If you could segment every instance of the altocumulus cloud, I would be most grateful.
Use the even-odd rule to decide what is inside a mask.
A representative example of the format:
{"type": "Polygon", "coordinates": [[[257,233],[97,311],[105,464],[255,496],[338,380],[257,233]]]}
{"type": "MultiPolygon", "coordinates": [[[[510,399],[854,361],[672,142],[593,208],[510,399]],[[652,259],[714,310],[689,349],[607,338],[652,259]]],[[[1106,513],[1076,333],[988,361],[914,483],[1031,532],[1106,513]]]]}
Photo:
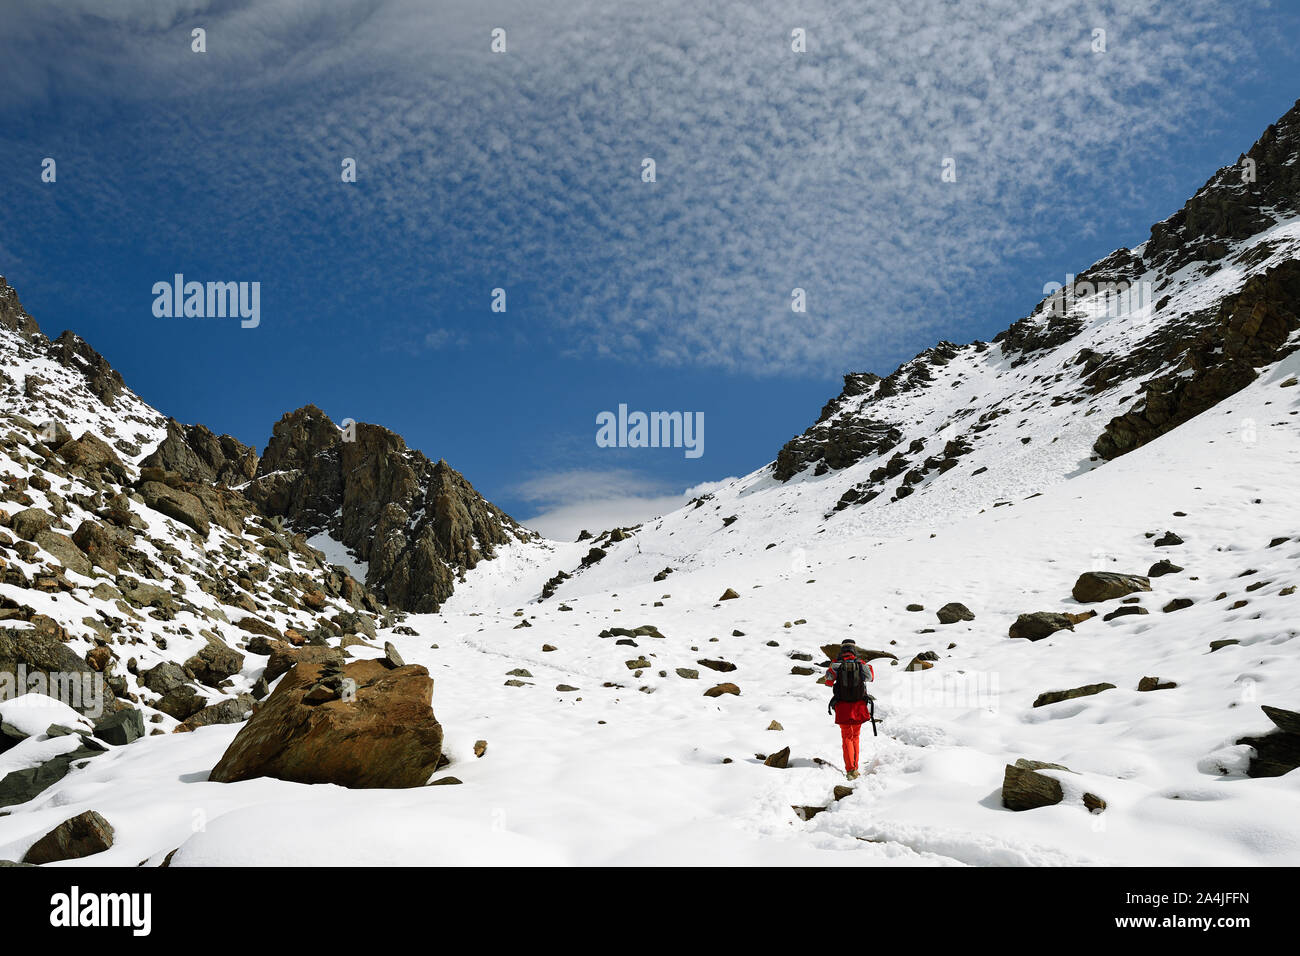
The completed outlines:
{"type": "MultiPolygon", "coordinates": [[[[94,115],[110,100],[122,120],[113,137],[185,144],[142,159],[153,182],[184,184],[197,204],[208,181],[231,183],[248,199],[204,227],[220,235],[295,235],[284,255],[307,263],[337,236],[302,228],[304,207],[323,222],[344,206],[374,226],[357,237],[354,282],[392,289],[394,264],[414,289],[456,283],[479,288],[528,285],[527,307],[511,313],[532,338],[564,354],[769,372],[841,370],[845,354],[908,357],[953,320],[933,304],[995,293],[999,263],[1032,227],[1067,217],[1093,230],[1109,213],[1088,197],[1139,187],[1161,135],[1198,120],[1225,74],[1251,66],[1235,23],[1257,5],[1188,0],[986,2],[829,0],[823,3],[584,0],[547,4],[498,0],[433,5],[421,0],[267,0],[254,4],[196,0],[71,1],[59,4],[21,2],[6,13],[0,116],[59,104],[67,115],[94,115]],[[324,190],[343,156],[356,156],[362,190],[324,190]],[[197,63],[187,40],[192,26],[207,30],[209,54],[197,63]],[[75,57],[55,55],[68,35],[86,37],[75,57]],[[808,313],[790,313],[794,287],[807,290],[808,313]],[[507,30],[507,53],[489,51],[490,31],[507,30]],[[807,32],[807,53],[791,53],[790,31],[807,32]],[[640,181],[644,157],[657,161],[657,183],[640,181]],[[945,156],[956,160],[957,182],[939,179],[945,156]],[[1106,30],[1106,53],[1092,52],[1095,29],[1106,30]]],[[[103,180],[87,216],[110,220],[124,211],[112,159],[99,156],[82,170],[103,180]]],[[[23,255],[13,211],[0,211],[7,252],[23,255]]],[[[162,223],[157,242],[175,241],[162,223]]]]}

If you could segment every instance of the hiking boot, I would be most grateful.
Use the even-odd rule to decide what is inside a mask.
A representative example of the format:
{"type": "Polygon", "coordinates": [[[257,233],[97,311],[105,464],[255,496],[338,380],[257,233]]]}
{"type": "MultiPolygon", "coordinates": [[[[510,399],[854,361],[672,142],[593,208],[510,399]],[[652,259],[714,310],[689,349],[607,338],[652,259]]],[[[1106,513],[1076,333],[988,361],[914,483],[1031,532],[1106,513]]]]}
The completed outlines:
{"type": "Polygon", "coordinates": [[[856,770],[848,771],[846,775],[848,780],[856,780],[859,776],[859,772],[856,770]]]}

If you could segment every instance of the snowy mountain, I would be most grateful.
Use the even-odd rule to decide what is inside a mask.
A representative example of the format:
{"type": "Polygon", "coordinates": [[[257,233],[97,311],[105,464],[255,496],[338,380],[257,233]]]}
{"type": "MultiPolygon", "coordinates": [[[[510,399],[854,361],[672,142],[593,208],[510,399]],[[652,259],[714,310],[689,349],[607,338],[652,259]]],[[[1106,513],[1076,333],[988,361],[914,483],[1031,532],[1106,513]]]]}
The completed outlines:
{"type": "Polygon", "coordinates": [[[0,703],[11,743],[0,756],[0,858],[18,859],[75,813],[94,811],[114,832],[85,862],[107,865],[315,863],[767,863],[911,865],[1268,865],[1300,862],[1300,511],[1293,499],[1300,447],[1300,103],[1146,238],[1076,274],[990,343],[939,343],[885,377],[854,373],[812,426],[756,471],[646,525],[571,544],[538,540],[480,498],[461,477],[370,425],[351,443],[316,408],[283,418],[264,455],[164,419],[137,399],[75,336],[48,343],[0,284],[5,387],[13,408],[0,462],[7,486],[0,666],[32,657],[32,633],[55,664],[109,675],[117,703],[135,707],[158,733],[131,740],[64,712],[43,727],[20,700],[0,703]],[[865,776],[846,786],[819,665],[846,636],[868,651],[875,667],[879,736],[863,738],[865,776]],[[274,756],[280,773],[254,773],[270,728],[293,728],[316,700],[342,714],[338,680],[363,678],[359,753],[335,776],[300,769],[311,750],[274,756]],[[424,716],[410,667],[435,678],[436,746],[413,754],[396,714],[424,716]],[[455,786],[381,787],[353,775],[369,742],[420,778],[455,786]],[[70,435],[41,437],[46,419],[62,420],[70,435]],[[93,562],[106,548],[118,557],[115,571],[93,562]]]}

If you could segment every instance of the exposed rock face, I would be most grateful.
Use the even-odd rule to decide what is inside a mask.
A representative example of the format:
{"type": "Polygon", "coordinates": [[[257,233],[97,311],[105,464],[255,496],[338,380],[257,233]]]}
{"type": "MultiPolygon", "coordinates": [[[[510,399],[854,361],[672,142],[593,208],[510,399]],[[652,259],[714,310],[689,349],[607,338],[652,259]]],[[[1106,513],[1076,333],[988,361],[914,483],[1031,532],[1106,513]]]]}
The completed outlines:
{"type": "Polygon", "coordinates": [[[303,660],[290,671],[235,738],[209,777],[214,782],[235,782],[262,776],[304,783],[330,783],[352,788],[405,788],[424,786],[438,767],[442,751],[442,729],[431,709],[433,682],[425,668],[416,664],[392,669],[382,661],[355,661],[341,667],[337,650],[314,661],[303,660]],[[319,691],[332,675],[355,682],[355,694],[330,698],[319,691]]]}
{"type": "Polygon", "coordinates": [[[820,423],[786,443],[778,454],[773,474],[779,481],[785,481],[811,464],[820,463],[831,469],[843,469],[870,455],[877,454],[894,446],[901,438],[901,432],[891,423],[845,417],[826,423],[820,423]]]}
{"type": "Polygon", "coordinates": [[[370,564],[366,585],[396,607],[416,611],[435,611],[451,593],[459,573],[494,555],[494,547],[531,534],[479,495],[465,479],[442,460],[435,464],[406,445],[399,435],[376,425],[357,424],[351,441],[317,408],[309,405],[280,419],[246,494],[269,514],[278,515],[308,534],[326,530],[370,564]]]}
{"type": "Polygon", "coordinates": [[[49,354],[58,361],[84,375],[91,391],[107,406],[113,407],[126,387],[121,375],[109,365],[106,359],[81,338],[70,331],[65,331],[50,345],[49,354]]]}
{"type": "Polygon", "coordinates": [[[255,477],[259,460],[256,451],[228,435],[217,436],[201,424],[183,425],[173,420],[168,420],[166,438],[141,463],[142,467],[155,467],[179,473],[192,481],[214,482],[229,486],[241,485],[255,477]]]}
{"type": "Polygon", "coordinates": [[[0,326],[16,331],[28,336],[41,335],[38,323],[23,309],[14,289],[8,284],[4,277],[0,276],[0,326]]]}
{"type": "Polygon", "coordinates": [[[1237,163],[1220,169],[1175,215],[1152,227],[1146,253],[1151,260],[1171,271],[1196,260],[1215,261],[1226,255],[1228,243],[1254,235],[1300,207],[1300,168],[1293,160],[1300,143],[1300,100],[1276,123],[1269,126],[1261,137],[1237,163]],[[1254,162],[1254,182],[1242,176],[1246,159],[1254,162]]]}
{"type": "Polygon", "coordinates": [[[1300,261],[1290,260],[1248,280],[1240,292],[1222,301],[1215,322],[1191,341],[1179,367],[1146,383],[1144,398],[1132,410],[1110,420],[1093,449],[1103,459],[1113,459],[1164,434],[1250,384],[1256,377],[1255,369],[1281,359],[1295,348],[1287,344],[1292,332],[1300,327],[1300,261]]]}

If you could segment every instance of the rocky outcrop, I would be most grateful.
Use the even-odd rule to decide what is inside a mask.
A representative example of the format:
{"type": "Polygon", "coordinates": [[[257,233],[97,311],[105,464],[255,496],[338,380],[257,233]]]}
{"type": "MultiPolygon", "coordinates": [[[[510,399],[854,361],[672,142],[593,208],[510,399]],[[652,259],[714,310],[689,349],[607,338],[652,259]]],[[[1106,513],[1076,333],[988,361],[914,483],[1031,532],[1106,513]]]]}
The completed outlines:
{"type": "Polygon", "coordinates": [[[334,651],[313,661],[302,660],[289,671],[232,742],[211,773],[211,781],[230,783],[264,776],[302,783],[329,783],[352,788],[407,788],[425,785],[439,765],[442,754],[442,729],[431,708],[433,682],[424,666],[412,665],[393,668],[379,660],[354,661],[343,666],[341,653],[334,651]]]}
{"type": "Polygon", "coordinates": [[[228,486],[240,486],[255,477],[259,459],[256,451],[228,435],[217,436],[201,424],[183,425],[173,419],[168,421],[166,438],[141,463],[142,467],[154,467],[179,473],[189,480],[219,483],[228,486]]]}
{"type": "Polygon", "coordinates": [[[475,491],[467,480],[443,461],[434,463],[406,445],[399,435],[376,425],[356,424],[345,434],[318,408],[307,406],[281,418],[245,493],[268,514],[280,516],[304,533],[327,531],[369,565],[366,585],[394,607],[416,611],[435,611],[451,594],[458,576],[494,555],[494,547],[532,535],[475,491]]]}
{"type": "Polygon", "coordinates": [[[38,324],[23,308],[14,289],[8,284],[4,277],[0,275],[0,327],[9,329],[30,337],[42,334],[38,324]]]}
{"type": "Polygon", "coordinates": [[[1288,343],[1293,332],[1300,328],[1300,261],[1291,260],[1250,278],[1236,295],[1226,298],[1218,307],[1217,320],[1192,340],[1177,368],[1144,384],[1145,396],[1133,409],[1110,420],[1095,443],[1094,452],[1107,461],[1154,440],[1249,385],[1257,376],[1256,368],[1276,362],[1296,347],[1288,343]]]}
{"type": "Polygon", "coordinates": [[[1171,272],[1193,261],[1215,262],[1227,255],[1229,243],[1249,237],[1276,223],[1279,218],[1300,209],[1300,166],[1293,159],[1300,148],[1300,100],[1288,113],[1267,128],[1261,138],[1234,164],[1220,169],[1176,214],[1152,226],[1147,248],[1148,259],[1171,272]],[[1253,165],[1253,177],[1245,175],[1248,164],[1253,165]]]}
{"type": "Polygon", "coordinates": [[[779,452],[774,467],[774,477],[780,481],[785,481],[812,465],[816,464],[818,473],[845,468],[869,456],[879,454],[896,445],[901,438],[901,431],[894,425],[887,422],[843,416],[828,422],[818,424],[787,442],[779,452]]]}
{"type": "Polygon", "coordinates": [[[49,355],[64,365],[84,376],[91,392],[107,406],[112,407],[127,388],[120,374],[112,368],[108,361],[79,336],[69,331],[65,331],[50,344],[49,355]]]}

